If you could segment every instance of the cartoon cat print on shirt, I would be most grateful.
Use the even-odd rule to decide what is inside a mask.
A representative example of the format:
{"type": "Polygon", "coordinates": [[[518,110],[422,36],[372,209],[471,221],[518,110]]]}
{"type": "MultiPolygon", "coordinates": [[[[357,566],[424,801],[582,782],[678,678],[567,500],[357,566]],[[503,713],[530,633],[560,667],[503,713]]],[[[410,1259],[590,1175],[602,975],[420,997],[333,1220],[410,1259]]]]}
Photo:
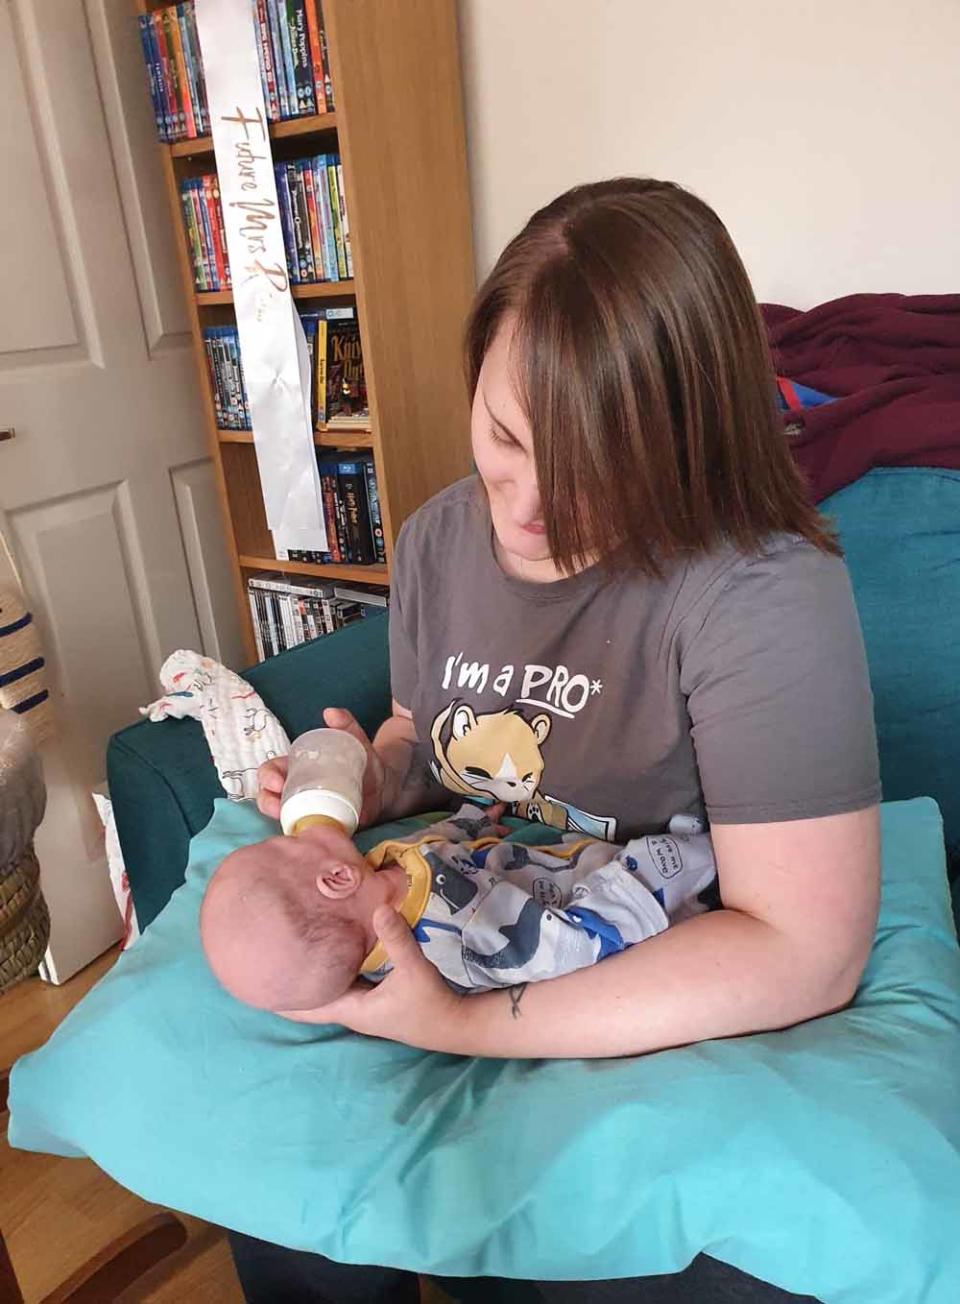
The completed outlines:
{"type": "Polygon", "coordinates": [[[539,714],[529,723],[516,708],[477,715],[469,705],[455,700],[437,715],[431,731],[438,775],[448,788],[466,795],[480,793],[496,801],[511,803],[530,800],[536,794],[544,767],[540,746],[549,734],[552,722],[547,714],[539,714]],[[450,737],[444,744],[443,735],[447,720],[451,721],[450,737]]]}
{"type": "MultiPolygon", "coordinates": [[[[551,731],[552,721],[544,712],[528,721],[517,707],[477,714],[468,704],[455,699],[436,716],[431,730],[434,758],[432,767],[437,780],[451,791],[468,796],[480,795],[493,801],[510,803],[519,817],[538,821],[561,830],[583,828],[576,811],[542,793],[540,787],[545,765],[541,747],[551,731]]],[[[585,816],[591,821],[590,832],[599,825],[605,829],[596,836],[614,837],[614,823],[599,817],[585,816]]]]}

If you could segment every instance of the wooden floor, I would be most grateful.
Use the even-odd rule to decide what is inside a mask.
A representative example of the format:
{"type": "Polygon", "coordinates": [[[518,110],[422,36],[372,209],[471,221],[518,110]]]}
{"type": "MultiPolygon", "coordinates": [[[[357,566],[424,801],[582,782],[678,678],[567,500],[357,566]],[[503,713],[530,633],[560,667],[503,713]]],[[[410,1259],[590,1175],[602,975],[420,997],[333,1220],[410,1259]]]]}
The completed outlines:
{"type": "MultiPolygon", "coordinates": [[[[0,1138],[0,1223],[26,1303],[35,1304],[104,1245],[157,1209],[106,1177],[90,1160],[60,1158],[14,1150],[7,1145],[5,1120],[0,1138]]],[[[164,1304],[244,1304],[223,1232],[195,1219],[183,1217],[189,1233],[188,1243],[122,1297],[128,1304],[138,1301],[164,1304]]],[[[10,1065],[18,1056],[42,1044],[73,1005],[113,963],[116,953],[110,952],[62,987],[53,987],[34,977],[0,996],[0,1065],[10,1065]]]]}
{"type": "MultiPolygon", "coordinates": [[[[26,1304],[36,1304],[110,1240],[157,1210],[112,1180],[88,1160],[62,1158],[10,1149],[6,1140],[6,1115],[0,1128],[0,1223],[26,1304]]],[[[123,1304],[244,1304],[223,1231],[181,1214],[190,1236],[185,1246],[122,1296],[123,1304]]],[[[33,977],[0,997],[0,1066],[10,1066],[16,1058],[42,1044],[74,1005],[113,964],[117,952],[110,952],[60,988],[33,977]]],[[[429,1283],[422,1284],[423,1304],[450,1304],[447,1296],[429,1283]]]]}

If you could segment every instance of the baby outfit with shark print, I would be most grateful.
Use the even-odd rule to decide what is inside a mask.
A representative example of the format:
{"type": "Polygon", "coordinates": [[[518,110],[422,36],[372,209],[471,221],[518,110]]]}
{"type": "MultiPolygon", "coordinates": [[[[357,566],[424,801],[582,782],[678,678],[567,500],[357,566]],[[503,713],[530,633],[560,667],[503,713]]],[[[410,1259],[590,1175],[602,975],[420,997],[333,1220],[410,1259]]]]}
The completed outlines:
{"type": "MultiPolygon", "coordinates": [[[[466,805],[453,817],[405,839],[383,842],[366,857],[377,868],[396,860],[407,874],[408,890],[400,909],[425,955],[451,985],[460,990],[486,989],[551,978],[580,969],[664,931],[669,925],[710,908],[706,899],[717,878],[710,839],[703,833],[680,831],[692,827],[688,820],[677,821],[677,832],[634,839],[622,848],[572,834],[550,846],[528,846],[500,839],[481,808],[466,805]]],[[[379,982],[391,969],[379,945],[364,964],[364,977],[379,982]]]]}

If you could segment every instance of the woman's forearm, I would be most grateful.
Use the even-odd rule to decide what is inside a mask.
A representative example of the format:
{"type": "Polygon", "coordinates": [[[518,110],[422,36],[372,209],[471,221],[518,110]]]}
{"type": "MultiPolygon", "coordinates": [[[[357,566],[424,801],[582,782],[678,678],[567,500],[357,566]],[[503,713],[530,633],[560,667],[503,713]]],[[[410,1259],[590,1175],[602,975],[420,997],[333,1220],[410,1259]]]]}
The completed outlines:
{"type": "Polygon", "coordinates": [[[413,720],[401,715],[393,715],[380,727],[373,741],[373,746],[384,767],[384,784],[380,820],[397,818],[447,804],[448,796],[440,785],[436,783],[428,768],[416,761],[417,736],[413,720]]]}
{"type": "Polygon", "coordinates": [[[457,1019],[436,1034],[444,1042],[430,1048],[469,1056],[540,1058],[610,1057],[640,1054],[705,1040],[785,1027],[841,1007],[851,999],[860,973],[841,969],[829,974],[810,964],[795,941],[762,920],[731,910],[721,910],[691,919],[600,964],[557,979],[461,999],[457,1019]]]}

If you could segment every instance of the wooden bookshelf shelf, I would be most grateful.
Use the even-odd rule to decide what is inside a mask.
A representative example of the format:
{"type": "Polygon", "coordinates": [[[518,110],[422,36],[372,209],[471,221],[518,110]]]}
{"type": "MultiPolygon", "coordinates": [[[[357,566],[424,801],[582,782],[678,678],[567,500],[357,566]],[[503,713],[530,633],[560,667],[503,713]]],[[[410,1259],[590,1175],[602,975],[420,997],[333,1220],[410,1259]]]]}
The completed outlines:
{"type": "Polygon", "coordinates": [[[368,566],[341,564],[320,565],[306,562],[280,561],[274,559],[241,555],[238,562],[242,568],[249,571],[279,571],[283,573],[314,576],[320,578],[377,584],[386,584],[388,580],[388,567],[381,565],[372,565],[368,566]]]}
{"type": "MultiPolygon", "coordinates": [[[[284,139],[317,135],[336,131],[338,127],[336,112],[329,112],[280,121],[269,125],[269,134],[272,139],[284,139]]],[[[186,158],[213,154],[213,141],[211,135],[174,142],[167,147],[172,157],[179,158],[186,158]]]]}
{"type": "MultiPolygon", "coordinates": [[[[319,298],[346,298],[354,297],[356,293],[356,280],[342,280],[335,282],[317,282],[290,286],[293,297],[298,300],[305,300],[319,298]]],[[[199,308],[233,304],[233,290],[223,291],[194,291],[194,298],[199,308]]]]}
{"type": "MultiPolygon", "coordinates": [[[[294,301],[355,304],[371,411],[371,429],[314,432],[316,447],[370,450],[373,455],[387,558],[387,565],[319,565],[274,560],[252,433],[218,429],[203,330],[231,321],[232,291],[197,292],[181,199],[181,184],[216,168],[211,137],[157,145],[173,222],[208,436],[248,661],[257,656],[246,581],[259,570],[360,583],[388,584],[394,541],[405,519],[432,495],[469,471],[469,407],[462,379],[460,343],[475,284],[456,7],[450,0],[322,0],[335,112],[277,122],[269,128],[277,161],[334,149],[340,155],[355,279],[291,286],[294,301]]],[[[163,0],[134,0],[139,13],[159,10],[163,0]]],[[[149,80],[144,74],[143,92],[149,99],[149,80]]]]}
{"type": "MultiPolygon", "coordinates": [[[[322,428],[314,431],[314,442],[318,447],[353,449],[372,449],[374,445],[373,433],[369,430],[346,430],[332,431],[322,428]]],[[[218,428],[218,437],[221,443],[253,444],[253,431],[218,428]]]]}
{"type": "Polygon", "coordinates": [[[373,432],[368,430],[336,430],[320,429],[315,432],[315,443],[319,446],[327,448],[362,449],[371,449],[375,446],[373,432]]]}

